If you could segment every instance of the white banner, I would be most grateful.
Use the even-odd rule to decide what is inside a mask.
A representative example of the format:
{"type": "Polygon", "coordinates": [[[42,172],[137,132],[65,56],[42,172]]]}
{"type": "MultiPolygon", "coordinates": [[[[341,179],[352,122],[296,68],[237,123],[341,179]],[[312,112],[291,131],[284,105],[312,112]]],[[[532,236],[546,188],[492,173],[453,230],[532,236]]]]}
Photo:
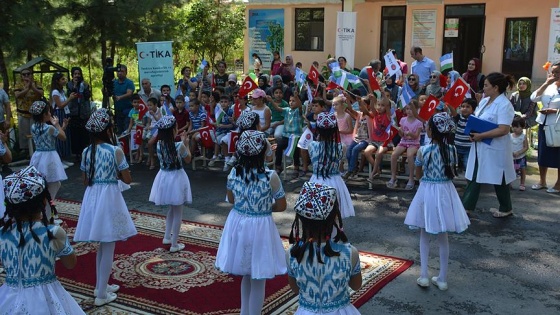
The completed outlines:
{"type": "Polygon", "coordinates": [[[337,12],[337,23],[336,40],[335,53],[337,58],[342,56],[346,58],[347,62],[347,68],[352,69],[354,68],[355,47],[356,29],[356,12],[337,12]]]}
{"type": "Polygon", "coordinates": [[[549,62],[553,63],[560,60],[560,8],[551,8],[551,18],[549,32],[550,32],[549,36],[548,59],[549,62]]]}
{"type": "Polygon", "coordinates": [[[163,42],[142,42],[136,43],[137,47],[137,52],[139,76],[140,84],[142,79],[146,78],[150,79],[152,88],[155,88],[161,90],[161,85],[169,85],[171,88],[171,95],[175,95],[175,84],[173,60],[172,49],[172,41],[165,41],[163,42]]]}

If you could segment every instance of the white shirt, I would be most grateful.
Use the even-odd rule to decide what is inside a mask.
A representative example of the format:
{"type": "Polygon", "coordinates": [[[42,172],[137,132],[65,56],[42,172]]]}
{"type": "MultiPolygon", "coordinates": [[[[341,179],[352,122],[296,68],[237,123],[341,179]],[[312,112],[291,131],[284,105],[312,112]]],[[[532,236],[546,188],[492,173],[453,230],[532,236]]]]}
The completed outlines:
{"type": "MultiPolygon", "coordinates": [[[[537,91],[533,92],[530,97],[532,102],[541,102],[543,106],[542,109],[552,108],[553,109],[560,109],[560,92],[558,86],[554,83],[549,85],[541,95],[541,96],[536,97],[537,91]]],[[[536,119],[537,123],[547,125],[551,125],[556,123],[557,115],[556,113],[553,113],[546,115],[539,112],[536,119]],[[544,122],[546,117],[546,123],[544,122]]]]}

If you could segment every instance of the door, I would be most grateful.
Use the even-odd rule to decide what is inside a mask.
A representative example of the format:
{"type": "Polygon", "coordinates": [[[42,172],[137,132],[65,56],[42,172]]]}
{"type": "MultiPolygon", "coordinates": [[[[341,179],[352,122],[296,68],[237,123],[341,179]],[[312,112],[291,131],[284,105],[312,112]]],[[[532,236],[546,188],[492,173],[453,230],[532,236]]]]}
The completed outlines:
{"type": "Polygon", "coordinates": [[[521,77],[531,77],[533,65],[534,47],[536,33],[537,17],[533,18],[510,18],[506,19],[506,22],[503,51],[502,73],[512,74],[517,80],[521,77]]]}
{"type": "Polygon", "coordinates": [[[445,7],[445,23],[449,23],[453,20],[452,24],[456,26],[453,30],[444,32],[443,46],[441,55],[453,52],[453,69],[461,74],[467,71],[468,61],[474,58],[479,58],[482,62],[484,49],[483,45],[485,26],[485,4],[475,4],[473,5],[449,5],[445,7]]]}
{"type": "Polygon", "coordinates": [[[406,23],[406,6],[382,6],[381,29],[381,35],[380,52],[379,56],[382,63],[382,69],[386,68],[383,56],[386,54],[389,49],[393,49],[396,51],[398,59],[404,60],[404,47],[406,23]]]}

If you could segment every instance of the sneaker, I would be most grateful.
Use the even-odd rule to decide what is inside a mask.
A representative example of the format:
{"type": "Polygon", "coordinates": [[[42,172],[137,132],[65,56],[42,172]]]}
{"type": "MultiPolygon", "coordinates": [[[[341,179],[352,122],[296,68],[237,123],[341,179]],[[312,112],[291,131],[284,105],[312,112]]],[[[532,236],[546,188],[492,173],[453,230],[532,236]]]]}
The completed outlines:
{"type": "Polygon", "coordinates": [[[70,167],[74,165],[74,164],[73,162],[65,161],[63,159],[62,163],[67,166],[70,167]]]}
{"type": "Polygon", "coordinates": [[[217,160],[218,158],[217,156],[213,156],[210,161],[209,160],[208,166],[213,166],[217,160]]]}
{"type": "Polygon", "coordinates": [[[180,251],[186,247],[184,246],[186,245],[178,243],[180,244],[177,244],[177,246],[171,246],[170,248],[170,252],[173,253],[180,251]]]}
{"type": "Polygon", "coordinates": [[[171,244],[171,240],[169,239],[163,238],[162,243],[164,245],[169,245],[171,244]]]}
{"type": "MultiPolygon", "coordinates": [[[[107,285],[107,290],[105,290],[109,293],[113,293],[117,292],[120,288],[120,286],[116,284],[111,284],[113,285],[107,285]]],[[[98,297],[97,296],[98,294],[98,290],[96,288],[94,291],[94,296],[98,297]]]]}
{"type": "Polygon", "coordinates": [[[232,156],[227,163],[228,165],[232,167],[236,164],[237,160],[238,159],[234,156],[232,156]]]}
{"type": "Polygon", "coordinates": [[[438,277],[435,277],[435,276],[431,278],[431,283],[437,287],[438,287],[439,290],[444,291],[448,289],[448,287],[447,282],[442,282],[438,280],[438,277]]]}
{"type": "Polygon", "coordinates": [[[107,292],[107,297],[104,299],[98,298],[96,297],[94,301],[94,305],[97,306],[101,306],[109,303],[112,302],[117,299],[117,295],[118,294],[114,293],[107,292]]]}
{"type": "Polygon", "coordinates": [[[419,286],[425,288],[429,287],[430,285],[430,280],[427,278],[419,277],[417,280],[418,287],[419,286]]]}
{"type": "Polygon", "coordinates": [[[229,164],[225,163],[223,168],[223,172],[229,172],[231,168],[231,166],[229,164]]]}

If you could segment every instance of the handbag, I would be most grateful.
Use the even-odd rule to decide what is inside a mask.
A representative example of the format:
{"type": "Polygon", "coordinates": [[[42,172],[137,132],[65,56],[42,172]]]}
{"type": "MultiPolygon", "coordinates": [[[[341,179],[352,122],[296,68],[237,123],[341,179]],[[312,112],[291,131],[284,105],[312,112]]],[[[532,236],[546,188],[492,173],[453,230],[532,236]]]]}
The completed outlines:
{"type": "Polygon", "coordinates": [[[560,147],[560,126],[558,123],[558,121],[560,117],[560,111],[557,115],[556,119],[555,124],[549,125],[545,125],[543,128],[545,134],[546,144],[549,147],[560,147]]]}

